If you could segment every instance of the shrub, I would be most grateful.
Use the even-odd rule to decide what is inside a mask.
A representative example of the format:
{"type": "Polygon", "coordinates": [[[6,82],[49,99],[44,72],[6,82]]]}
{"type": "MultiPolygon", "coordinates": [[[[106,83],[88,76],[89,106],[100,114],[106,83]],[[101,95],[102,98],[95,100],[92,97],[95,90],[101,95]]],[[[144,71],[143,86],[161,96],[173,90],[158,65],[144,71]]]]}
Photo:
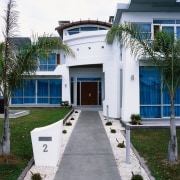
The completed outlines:
{"type": "Polygon", "coordinates": [[[125,148],[124,140],[123,142],[122,140],[121,144],[116,137],[116,140],[118,143],[117,147],[121,148],[125,148]]]}
{"type": "Polygon", "coordinates": [[[67,101],[62,101],[61,104],[61,106],[65,107],[69,106],[69,102],[67,101]]]}
{"type": "Polygon", "coordinates": [[[142,120],[140,115],[138,114],[131,114],[131,124],[136,125],[140,125],[142,120]]]}
{"type": "Polygon", "coordinates": [[[65,134],[67,133],[67,130],[63,130],[62,133],[65,134]]]}
{"type": "Polygon", "coordinates": [[[116,133],[116,130],[115,129],[111,129],[110,127],[111,133],[116,133]]]}
{"type": "Polygon", "coordinates": [[[31,171],[32,176],[31,177],[32,180],[42,180],[42,178],[40,174],[41,173],[32,173],[31,171]]]}
{"type": "Polygon", "coordinates": [[[113,122],[109,121],[108,122],[107,121],[105,125],[110,126],[113,124],[111,123],[113,122]]]}
{"type": "Polygon", "coordinates": [[[132,176],[131,180],[143,180],[143,177],[139,174],[134,174],[132,171],[132,176]]]}
{"type": "Polygon", "coordinates": [[[69,121],[70,122],[66,122],[65,125],[68,126],[72,126],[72,123],[69,121]]]}

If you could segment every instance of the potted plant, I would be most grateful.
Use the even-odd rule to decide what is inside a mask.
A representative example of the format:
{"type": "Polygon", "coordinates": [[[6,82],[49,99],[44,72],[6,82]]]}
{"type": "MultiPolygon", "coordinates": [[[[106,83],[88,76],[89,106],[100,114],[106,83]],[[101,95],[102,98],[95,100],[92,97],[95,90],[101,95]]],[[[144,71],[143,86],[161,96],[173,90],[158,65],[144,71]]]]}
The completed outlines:
{"type": "Polygon", "coordinates": [[[62,101],[61,104],[61,106],[66,107],[70,106],[69,105],[69,102],[67,101],[62,101]]]}
{"type": "Polygon", "coordinates": [[[141,116],[138,114],[131,114],[131,122],[129,122],[133,125],[141,125],[141,120],[142,122],[141,116]]]}

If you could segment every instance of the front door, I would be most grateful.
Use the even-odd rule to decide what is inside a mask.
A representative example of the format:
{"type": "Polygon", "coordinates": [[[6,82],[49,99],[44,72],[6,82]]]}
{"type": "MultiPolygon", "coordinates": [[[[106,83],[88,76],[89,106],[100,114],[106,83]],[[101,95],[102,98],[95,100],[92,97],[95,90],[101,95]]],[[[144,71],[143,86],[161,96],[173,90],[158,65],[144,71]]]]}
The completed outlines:
{"type": "Polygon", "coordinates": [[[97,105],[98,103],[98,83],[96,82],[81,82],[81,105],[97,105]]]}

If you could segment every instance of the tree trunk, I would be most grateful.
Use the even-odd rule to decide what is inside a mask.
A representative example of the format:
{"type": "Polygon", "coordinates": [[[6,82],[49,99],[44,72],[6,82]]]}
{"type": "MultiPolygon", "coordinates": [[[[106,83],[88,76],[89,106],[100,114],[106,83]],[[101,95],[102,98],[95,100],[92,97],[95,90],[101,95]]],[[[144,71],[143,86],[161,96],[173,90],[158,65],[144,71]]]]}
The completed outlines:
{"type": "Polygon", "coordinates": [[[1,153],[7,155],[11,154],[10,153],[10,132],[9,117],[9,108],[6,97],[4,100],[4,126],[2,138],[2,148],[1,152],[2,151],[1,153]]]}
{"type": "Polygon", "coordinates": [[[168,147],[168,158],[167,156],[168,161],[172,162],[176,162],[178,159],[178,150],[177,139],[176,132],[175,117],[174,99],[174,97],[172,97],[171,100],[171,108],[170,123],[170,139],[168,147]]]}

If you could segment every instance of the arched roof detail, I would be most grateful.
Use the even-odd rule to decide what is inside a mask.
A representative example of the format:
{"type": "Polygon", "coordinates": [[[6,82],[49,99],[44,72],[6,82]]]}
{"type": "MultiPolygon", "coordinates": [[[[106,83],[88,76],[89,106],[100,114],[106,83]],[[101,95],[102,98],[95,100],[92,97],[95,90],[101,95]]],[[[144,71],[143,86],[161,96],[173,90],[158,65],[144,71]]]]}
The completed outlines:
{"type": "Polygon", "coordinates": [[[103,22],[104,21],[92,20],[79,20],[81,21],[77,21],[69,23],[64,24],[59,26],[54,29],[57,30],[60,36],[62,37],[63,35],[63,30],[68,29],[74,27],[85,25],[89,25],[102,26],[108,28],[109,28],[113,25],[111,23],[103,22]]]}

